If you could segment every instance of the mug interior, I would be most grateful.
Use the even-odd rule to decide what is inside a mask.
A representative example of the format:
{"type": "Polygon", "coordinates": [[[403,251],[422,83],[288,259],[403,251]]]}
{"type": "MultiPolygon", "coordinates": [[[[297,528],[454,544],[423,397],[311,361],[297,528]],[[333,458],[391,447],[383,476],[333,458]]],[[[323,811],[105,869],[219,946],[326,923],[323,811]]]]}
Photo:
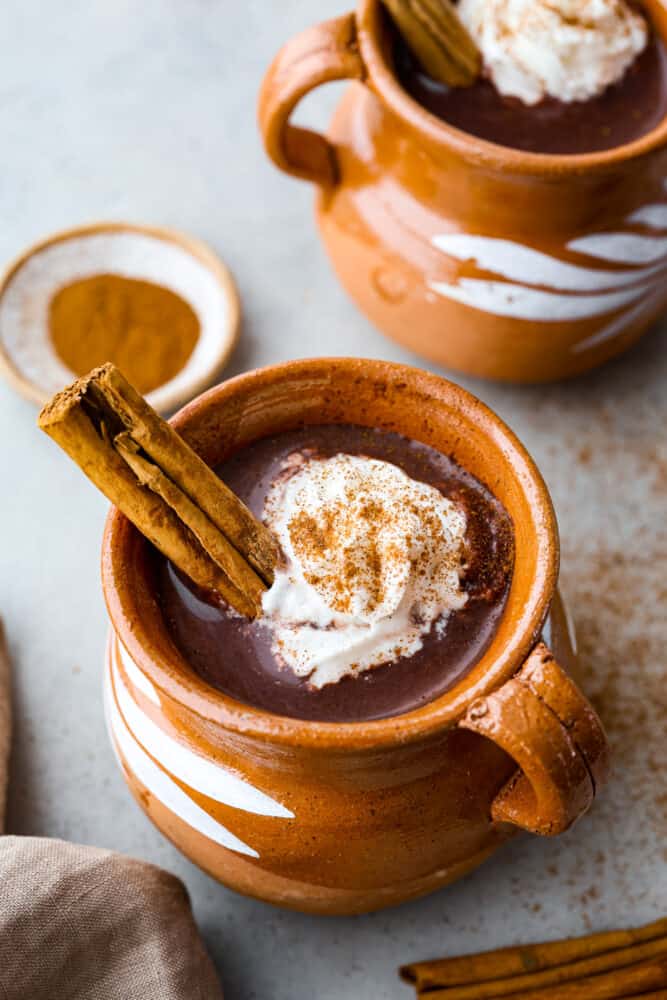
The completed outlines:
{"type": "Polygon", "coordinates": [[[158,688],[205,717],[241,733],[262,735],[280,741],[373,745],[398,738],[411,739],[458,719],[472,700],[499,685],[517,669],[538,638],[554,591],[558,568],[557,530],[548,492],[532,460],[515,436],[490,410],[465,390],[439,377],[407,366],[355,359],[320,359],[291,362],[247,373],[211,389],[180,411],[172,422],[207,463],[214,466],[255,439],[305,425],[350,423],[394,431],[443,451],[483,482],[508,510],[515,532],[515,567],[506,606],[496,634],[481,659],[454,687],[433,701],[407,714],[368,722],[322,723],[277,716],[241,703],[209,686],[197,676],[171,641],[154,596],[148,558],[148,543],[119,511],[111,510],[104,535],[102,564],[103,586],[112,625],[130,654],[158,688]]]}
{"type": "MultiPolygon", "coordinates": [[[[497,144],[460,130],[433,115],[404,90],[395,75],[393,61],[393,36],[389,29],[388,18],[381,0],[359,0],[357,19],[360,48],[372,88],[395,114],[428,137],[429,141],[449,148],[471,162],[501,169],[511,168],[519,173],[571,175],[615,165],[642,155],[667,144],[667,117],[655,128],[631,142],[602,151],[579,154],[551,154],[528,152],[497,144]]],[[[667,47],[667,8],[661,0],[643,0],[653,27],[667,47]]]]}

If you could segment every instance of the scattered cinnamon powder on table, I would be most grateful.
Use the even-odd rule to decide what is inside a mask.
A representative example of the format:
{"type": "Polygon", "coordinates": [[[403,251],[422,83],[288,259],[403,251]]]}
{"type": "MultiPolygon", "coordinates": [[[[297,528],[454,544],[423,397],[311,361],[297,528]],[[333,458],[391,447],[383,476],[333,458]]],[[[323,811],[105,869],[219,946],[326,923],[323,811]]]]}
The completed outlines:
{"type": "Polygon", "coordinates": [[[141,393],[150,392],[174,378],[187,362],[199,337],[200,325],[196,314],[189,304],[171,290],[149,282],[112,274],[100,274],[73,282],[61,288],[53,297],[49,306],[49,329],[54,348],[61,360],[78,376],[108,361],[112,361],[141,393]]]}

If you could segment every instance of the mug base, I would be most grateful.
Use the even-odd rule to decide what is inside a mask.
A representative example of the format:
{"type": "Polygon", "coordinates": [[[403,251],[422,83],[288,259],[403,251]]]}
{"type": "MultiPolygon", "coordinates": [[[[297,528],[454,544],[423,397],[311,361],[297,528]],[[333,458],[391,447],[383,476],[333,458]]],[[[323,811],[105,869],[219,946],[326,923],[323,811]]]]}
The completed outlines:
{"type": "MultiPolygon", "coordinates": [[[[430,894],[463,877],[480,865],[518,831],[508,824],[494,824],[489,828],[484,847],[471,855],[420,877],[386,886],[356,888],[319,885],[280,875],[258,865],[251,847],[239,842],[240,853],[210,838],[225,832],[223,827],[215,828],[215,820],[193,801],[186,802],[184,786],[174,786],[173,776],[163,769],[139,742],[137,732],[131,732],[118,700],[114,682],[120,663],[114,659],[119,655],[127,669],[128,663],[112,630],[109,635],[105,680],[105,714],[111,742],[125,779],[135,800],[163,835],[194,863],[217,881],[240,894],[283,908],[306,913],[337,916],[357,915],[387,908],[430,894]],[[172,795],[168,806],[162,797],[172,795]]],[[[576,644],[572,625],[560,594],[557,590],[542,635],[575,679],[577,672],[576,644]]],[[[134,680],[141,681],[135,666],[132,671],[134,680]]],[[[143,692],[151,697],[150,688],[143,692]]]]}

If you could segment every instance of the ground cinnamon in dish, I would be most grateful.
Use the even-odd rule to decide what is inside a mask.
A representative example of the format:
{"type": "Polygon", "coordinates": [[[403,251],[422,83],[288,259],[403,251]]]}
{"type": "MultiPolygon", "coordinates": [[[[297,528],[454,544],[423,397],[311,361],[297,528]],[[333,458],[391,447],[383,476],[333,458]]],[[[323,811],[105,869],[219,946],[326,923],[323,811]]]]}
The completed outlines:
{"type": "Polygon", "coordinates": [[[53,297],[49,306],[49,329],[54,348],[62,361],[78,376],[107,361],[113,362],[142,393],[150,392],[174,378],[187,362],[199,337],[200,325],[196,314],[189,304],[172,291],[157,284],[113,274],[100,274],[73,282],[61,288],[53,297]]]}

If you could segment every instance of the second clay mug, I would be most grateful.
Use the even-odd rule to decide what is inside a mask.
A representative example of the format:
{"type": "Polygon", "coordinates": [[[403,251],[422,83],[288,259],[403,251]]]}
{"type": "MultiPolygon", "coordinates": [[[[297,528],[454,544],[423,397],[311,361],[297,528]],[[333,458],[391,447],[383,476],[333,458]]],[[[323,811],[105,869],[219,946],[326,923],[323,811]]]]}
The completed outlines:
{"type": "Polygon", "coordinates": [[[499,627],[477,664],[444,695],[405,714],[362,723],[314,722],[277,715],[234,700],[201,680],[175,647],[154,595],[148,543],[119,511],[110,513],[103,545],[103,585],[112,625],[106,671],[108,721],[116,750],[133,794],[156,825],[195,863],[235,890],[288,907],[319,913],[355,913],[382,908],[431,891],[469,872],[518,829],[549,836],[566,830],[590,805],[607,768],[607,743],[598,717],[567,672],[575,666],[573,645],[557,591],[558,541],[554,515],[545,484],[524,448],[501,420],[467,392],[441,378],[404,366],[352,358],[289,362],[239,376],[198,397],[174,418],[174,425],[211,466],[256,439],[308,424],[353,423],[395,431],[443,451],[488,486],[513,519],[516,554],[510,591],[499,627]]]}
{"type": "MultiPolygon", "coordinates": [[[[267,153],[283,171],[317,184],[317,214],[321,235],[341,282],[371,321],[390,337],[434,362],[480,376],[515,381],[543,381],[567,377],[588,370],[630,347],[667,306],[664,270],[667,259],[667,122],[634,142],[602,152],[572,155],[533,154],[499,146],[457,130],[429,113],[404,91],[393,72],[392,35],[380,0],[360,0],[358,11],[308,29],[285,45],[266,74],[260,95],[259,121],[267,153]],[[291,113],[304,94],[325,82],[352,79],[326,136],[290,124],[291,113]]],[[[667,36],[667,9],[657,0],[646,0],[656,30],[667,36]]]]}

